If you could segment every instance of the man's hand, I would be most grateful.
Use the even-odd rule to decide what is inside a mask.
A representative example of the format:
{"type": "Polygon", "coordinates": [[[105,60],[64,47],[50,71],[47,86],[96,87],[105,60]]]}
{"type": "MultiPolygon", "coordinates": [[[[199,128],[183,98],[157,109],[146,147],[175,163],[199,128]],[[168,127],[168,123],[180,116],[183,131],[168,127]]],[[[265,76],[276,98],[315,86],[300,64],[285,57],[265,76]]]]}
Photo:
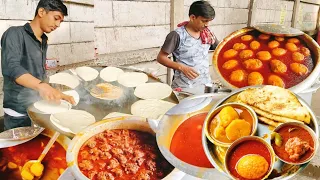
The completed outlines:
{"type": "Polygon", "coordinates": [[[66,95],[55,89],[50,86],[49,84],[45,83],[40,83],[37,87],[37,89],[41,97],[46,100],[51,101],[58,103],[60,103],[60,100],[65,100],[74,105],[75,105],[75,102],[72,96],[70,96],[66,95]]]}
{"type": "Polygon", "coordinates": [[[191,80],[197,78],[199,76],[198,72],[193,69],[193,68],[186,65],[180,64],[179,70],[188,78],[191,80]]]}

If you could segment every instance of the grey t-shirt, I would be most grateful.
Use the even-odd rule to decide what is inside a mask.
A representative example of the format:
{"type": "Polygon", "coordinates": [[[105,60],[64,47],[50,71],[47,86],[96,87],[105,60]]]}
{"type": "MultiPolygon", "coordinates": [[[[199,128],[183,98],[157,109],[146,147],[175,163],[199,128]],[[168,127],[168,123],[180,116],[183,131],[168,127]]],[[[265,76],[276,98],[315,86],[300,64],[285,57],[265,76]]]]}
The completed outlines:
{"type": "MultiPolygon", "coordinates": [[[[173,31],[168,34],[164,43],[161,50],[169,54],[173,54],[175,61],[189,66],[195,69],[199,74],[197,78],[192,80],[188,79],[183,73],[179,71],[175,71],[173,80],[172,85],[173,88],[178,88],[176,87],[185,88],[192,88],[209,83],[211,83],[211,80],[209,71],[209,67],[208,52],[211,45],[207,44],[203,44],[200,38],[197,39],[191,36],[187,31],[184,26],[182,26],[173,31]]],[[[219,42],[216,39],[214,46],[219,42]]]]}

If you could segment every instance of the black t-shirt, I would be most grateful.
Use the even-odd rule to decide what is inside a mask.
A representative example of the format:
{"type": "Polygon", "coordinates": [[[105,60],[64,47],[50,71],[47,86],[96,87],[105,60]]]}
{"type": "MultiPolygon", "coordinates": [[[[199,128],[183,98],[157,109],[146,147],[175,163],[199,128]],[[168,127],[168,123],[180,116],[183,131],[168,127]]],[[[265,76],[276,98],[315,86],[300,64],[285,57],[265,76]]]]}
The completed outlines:
{"type": "Polygon", "coordinates": [[[4,93],[3,108],[9,108],[23,114],[25,114],[28,106],[36,101],[40,99],[38,92],[28,88],[26,88],[16,83],[15,80],[24,74],[28,73],[37,78],[41,80],[45,80],[46,76],[45,66],[47,49],[48,48],[47,41],[47,37],[44,33],[42,36],[42,44],[35,36],[29,23],[28,23],[23,26],[11,27],[4,33],[1,39],[1,65],[4,82],[3,89],[4,93]]]}

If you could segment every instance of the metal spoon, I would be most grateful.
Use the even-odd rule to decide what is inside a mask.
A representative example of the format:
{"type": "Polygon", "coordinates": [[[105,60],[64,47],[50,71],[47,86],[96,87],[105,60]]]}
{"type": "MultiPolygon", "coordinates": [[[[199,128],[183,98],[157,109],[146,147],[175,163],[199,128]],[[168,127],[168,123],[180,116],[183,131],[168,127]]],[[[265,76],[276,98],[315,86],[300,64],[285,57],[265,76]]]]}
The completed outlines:
{"type": "MultiPolygon", "coordinates": [[[[33,164],[39,162],[37,163],[41,163],[41,162],[44,158],[46,154],[47,154],[51,147],[54,143],[60,134],[60,133],[56,131],[54,135],[52,136],[50,140],[45,147],[41,154],[37,160],[29,160],[27,163],[26,162],[22,168],[21,172],[23,172],[23,170],[26,170],[31,173],[30,168],[33,164]]],[[[34,177],[35,180],[40,179],[43,173],[42,171],[42,174],[39,176],[38,177],[34,177]]]]}

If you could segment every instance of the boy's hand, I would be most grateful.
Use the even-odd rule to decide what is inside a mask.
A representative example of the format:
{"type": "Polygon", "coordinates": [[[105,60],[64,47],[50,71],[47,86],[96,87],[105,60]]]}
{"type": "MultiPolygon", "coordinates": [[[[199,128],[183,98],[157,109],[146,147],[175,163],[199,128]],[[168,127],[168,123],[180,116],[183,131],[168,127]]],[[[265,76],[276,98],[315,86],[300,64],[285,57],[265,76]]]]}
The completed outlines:
{"type": "Polygon", "coordinates": [[[74,105],[75,103],[75,102],[72,96],[70,96],[66,95],[55,89],[50,86],[49,84],[45,83],[40,83],[37,88],[38,91],[41,97],[46,100],[55,102],[59,104],[60,104],[60,100],[65,100],[74,105]]]}
{"type": "Polygon", "coordinates": [[[191,80],[197,78],[199,76],[198,72],[193,69],[193,68],[186,65],[180,64],[179,70],[188,78],[191,80]]]}

